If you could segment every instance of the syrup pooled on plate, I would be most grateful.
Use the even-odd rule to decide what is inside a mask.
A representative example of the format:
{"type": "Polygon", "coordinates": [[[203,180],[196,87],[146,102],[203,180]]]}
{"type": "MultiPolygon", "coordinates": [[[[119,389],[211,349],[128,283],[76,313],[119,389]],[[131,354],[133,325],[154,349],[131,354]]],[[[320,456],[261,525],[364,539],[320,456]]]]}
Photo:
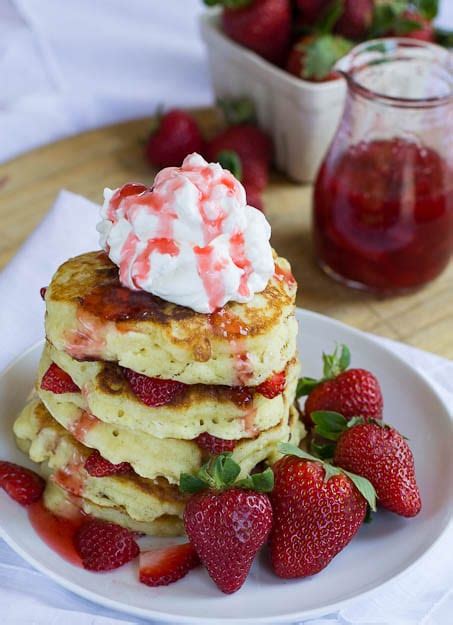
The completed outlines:
{"type": "Polygon", "coordinates": [[[453,249],[453,171],[435,150],[401,138],[359,142],[351,146],[340,156],[324,163],[317,178],[314,196],[314,217],[315,239],[318,256],[325,268],[347,281],[385,292],[413,289],[427,283],[441,273],[448,263],[453,249]]]}

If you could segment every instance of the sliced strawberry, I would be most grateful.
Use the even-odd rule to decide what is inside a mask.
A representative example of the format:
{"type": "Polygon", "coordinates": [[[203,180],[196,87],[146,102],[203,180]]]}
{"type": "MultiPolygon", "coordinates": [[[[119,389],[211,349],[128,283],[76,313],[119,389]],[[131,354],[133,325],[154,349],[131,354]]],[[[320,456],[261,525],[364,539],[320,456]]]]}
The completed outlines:
{"type": "Polygon", "coordinates": [[[47,370],[41,381],[41,389],[52,392],[56,394],[70,393],[79,392],[80,390],[69,375],[54,363],[52,363],[47,370]]]}
{"type": "Polygon", "coordinates": [[[37,501],[41,498],[45,485],[45,481],[38,475],[30,470],[13,463],[5,461],[0,461],[0,485],[7,493],[10,497],[23,506],[27,506],[37,501]]]}
{"type": "Polygon", "coordinates": [[[135,540],[133,533],[126,529],[115,524],[102,521],[97,519],[93,519],[83,524],[77,532],[74,538],[75,547],[82,560],[84,568],[94,571],[105,571],[115,569],[130,561],[139,555],[139,547],[135,540]]]}
{"type": "Polygon", "coordinates": [[[183,577],[193,568],[199,565],[200,562],[197,554],[191,543],[176,545],[154,549],[140,553],[139,564],[139,576],[140,582],[149,586],[158,586],[167,585],[177,581],[183,577]]]}
{"type": "Polygon", "coordinates": [[[195,441],[200,448],[204,450],[213,455],[216,455],[224,452],[228,452],[233,451],[237,443],[237,440],[232,440],[222,439],[215,436],[211,435],[207,432],[204,432],[197,437],[195,441]]]}
{"type": "Polygon", "coordinates": [[[159,407],[170,403],[181,396],[186,390],[188,385],[177,381],[149,377],[126,368],[123,369],[125,377],[128,381],[133,392],[142,402],[151,407],[159,407]]]}
{"type": "Polygon", "coordinates": [[[114,475],[124,475],[129,473],[132,471],[132,467],[129,462],[122,462],[118,464],[113,464],[102,456],[98,450],[94,450],[86,460],[84,466],[85,470],[93,477],[104,477],[114,475]]]}
{"type": "Polygon", "coordinates": [[[284,371],[278,373],[274,373],[272,376],[256,387],[256,391],[258,392],[268,399],[272,399],[276,397],[281,394],[284,390],[286,385],[286,375],[284,371]]]}

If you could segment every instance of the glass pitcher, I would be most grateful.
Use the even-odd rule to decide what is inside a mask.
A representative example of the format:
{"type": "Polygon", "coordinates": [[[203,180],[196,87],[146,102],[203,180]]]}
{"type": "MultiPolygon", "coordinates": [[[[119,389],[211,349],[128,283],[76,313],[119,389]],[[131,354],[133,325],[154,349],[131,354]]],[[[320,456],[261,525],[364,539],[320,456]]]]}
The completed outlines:
{"type": "Polygon", "coordinates": [[[421,286],[438,276],[447,265],[452,254],[453,240],[453,71],[451,54],[443,48],[416,40],[393,38],[369,41],[357,46],[336,65],[347,81],[347,97],[343,116],[336,134],[317,176],[313,200],[315,248],[320,265],[330,275],[348,285],[387,294],[409,291],[421,286]]]}

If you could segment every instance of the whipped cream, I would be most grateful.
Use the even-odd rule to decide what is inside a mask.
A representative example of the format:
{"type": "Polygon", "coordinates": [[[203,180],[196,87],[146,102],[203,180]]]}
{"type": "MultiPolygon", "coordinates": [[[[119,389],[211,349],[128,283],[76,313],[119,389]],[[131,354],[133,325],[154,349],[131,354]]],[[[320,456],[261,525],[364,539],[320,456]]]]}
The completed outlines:
{"type": "Polygon", "coordinates": [[[156,176],[152,188],[136,185],[127,185],[114,191],[105,188],[104,195],[105,200],[101,212],[102,220],[98,225],[101,246],[118,267],[121,284],[133,290],[145,290],[163,299],[192,309],[201,313],[210,313],[231,301],[242,303],[250,301],[256,293],[261,292],[274,272],[274,262],[269,241],[271,232],[269,224],[261,212],[247,204],[244,187],[229,171],[214,163],[209,164],[199,155],[195,153],[186,157],[181,167],[164,168],[156,176]]]}

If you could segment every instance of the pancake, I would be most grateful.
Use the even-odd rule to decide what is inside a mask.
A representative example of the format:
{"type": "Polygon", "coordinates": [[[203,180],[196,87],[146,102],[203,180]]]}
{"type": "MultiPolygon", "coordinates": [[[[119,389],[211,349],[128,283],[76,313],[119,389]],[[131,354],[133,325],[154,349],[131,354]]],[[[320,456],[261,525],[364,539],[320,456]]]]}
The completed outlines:
{"type": "MultiPolygon", "coordinates": [[[[178,484],[181,472],[195,473],[204,461],[204,454],[195,441],[170,438],[160,439],[144,433],[101,421],[61,395],[39,390],[39,396],[54,419],[84,445],[97,450],[112,463],[129,462],[137,474],[148,479],[164,477],[172,484],[178,484]]],[[[257,464],[266,459],[279,442],[288,440],[290,428],[288,422],[289,406],[287,412],[278,424],[261,432],[254,438],[240,439],[233,451],[233,456],[241,466],[241,475],[245,475],[257,464]]]]}
{"type": "Polygon", "coordinates": [[[134,395],[118,364],[99,361],[80,362],[47,343],[40,362],[38,377],[38,391],[44,402],[50,393],[39,389],[41,379],[52,361],[70,375],[72,379],[83,392],[63,395],[70,401],[99,418],[103,422],[146,433],[158,438],[195,439],[202,431],[221,438],[233,440],[254,436],[258,432],[274,427],[288,415],[288,406],[293,403],[299,372],[299,363],[295,357],[286,366],[287,384],[284,393],[270,400],[257,392],[250,392],[245,403],[236,403],[229,387],[190,385],[184,395],[169,404],[158,407],[149,407],[134,395]]]}
{"type": "Polygon", "coordinates": [[[282,258],[275,258],[276,272],[263,292],[256,294],[250,303],[242,304],[232,302],[211,315],[198,313],[190,309],[170,303],[143,291],[132,291],[121,286],[118,277],[118,270],[104,252],[90,252],[68,260],[57,270],[46,292],[46,336],[55,347],[80,360],[92,359],[110,361],[148,376],[179,380],[188,384],[214,384],[255,386],[266,380],[274,372],[283,370],[296,351],[297,323],[294,314],[296,287],[288,262],[282,258]]]}
{"type": "Polygon", "coordinates": [[[108,476],[99,478],[89,475],[84,468],[84,464],[92,450],[81,444],[53,419],[42,403],[36,399],[32,399],[24,408],[14,423],[13,429],[18,446],[23,451],[36,463],[44,463],[44,472],[50,474],[53,481],[73,496],[82,497],[95,505],[118,509],[136,521],[150,523],[163,516],[168,516],[182,518],[186,498],[180,492],[178,486],[172,486],[165,479],[146,480],[132,472],[126,475],[108,476]]]}
{"type": "Polygon", "coordinates": [[[122,526],[132,531],[152,536],[171,537],[184,535],[184,525],[182,519],[175,516],[163,515],[152,521],[138,521],[133,519],[119,507],[111,507],[101,506],[81,497],[74,497],[49,479],[43,494],[43,502],[46,508],[57,515],[70,518],[76,515],[79,510],[93,517],[122,526]]]}

